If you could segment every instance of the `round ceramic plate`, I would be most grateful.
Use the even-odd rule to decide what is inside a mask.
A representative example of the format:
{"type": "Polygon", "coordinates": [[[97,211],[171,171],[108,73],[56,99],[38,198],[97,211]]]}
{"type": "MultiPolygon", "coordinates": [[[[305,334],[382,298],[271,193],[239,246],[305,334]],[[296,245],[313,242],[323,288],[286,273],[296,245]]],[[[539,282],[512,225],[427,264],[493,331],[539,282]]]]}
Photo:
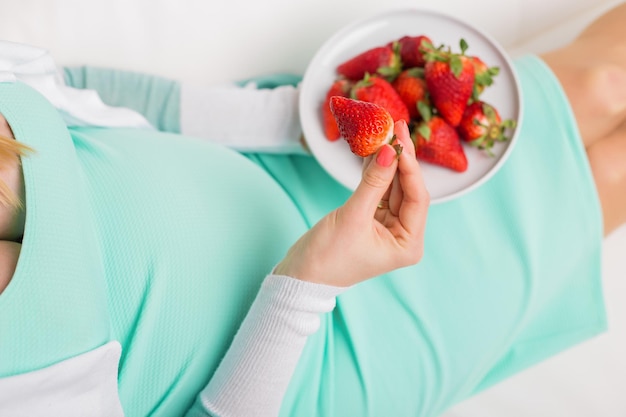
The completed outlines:
{"type": "MultiPolygon", "coordinates": [[[[493,105],[499,112],[502,118],[516,120],[519,127],[522,114],[521,98],[518,81],[510,59],[499,45],[488,36],[477,29],[457,19],[434,11],[415,9],[397,9],[352,24],[338,32],[324,43],[310,63],[302,80],[299,102],[300,117],[304,135],[313,154],[328,173],[349,189],[355,189],[361,178],[361,159],[352,153],[344,140],[330,141],[325,137],[321,120],[321,108],[328,90],[337,76],[336,69],[339,64],[371,48],[387,44],[406,35],[410,36],[425,35],[431,38],[435,46],[443,44],[451,47],[453,51],[460,52],[459,43],[462,37],[470,45],[465,54],[479,56],[489,67],[498,66],[501,72],[494,78],[494,84],[485,90],[480,99],[493,105]]],[[[432,164],[420,163],[432,203],[444,202],[457,197],[482,184],[504,164],[516,141],[518,134],[518,128],[508,132],[511,140],[497,143],[493,150],[494,157],[473,147],[464,145],[468,161],[468,170],[461,174],[432,164]]]]}

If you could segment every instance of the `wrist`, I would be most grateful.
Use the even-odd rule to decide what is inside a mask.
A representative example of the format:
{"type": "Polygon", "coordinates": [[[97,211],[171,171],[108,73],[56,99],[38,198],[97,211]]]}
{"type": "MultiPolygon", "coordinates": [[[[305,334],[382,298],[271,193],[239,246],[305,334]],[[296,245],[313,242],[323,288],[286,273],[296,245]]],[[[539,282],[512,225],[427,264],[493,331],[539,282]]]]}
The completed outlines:
{"type": "Polygon", "coordinates": [[[302,267],[295,264],[289,260],[289,256],[277,265],[272,271],[272,275],[289,277],[298,281],[319,285],[328,286],[338,288],[347,288],[347,286],[338,285],[329,278],[328,275],[321,272],[317,273],[309,267],[302,267]]]}
{"type": "Polygon", "coordinates": [[[311,282],[316,282],[309,278],[309,274],[305,273],[292,262],[289,259],[289,255],[275,266],[272,271],[272,275],[286,276],[300,281],[311,282]]]}

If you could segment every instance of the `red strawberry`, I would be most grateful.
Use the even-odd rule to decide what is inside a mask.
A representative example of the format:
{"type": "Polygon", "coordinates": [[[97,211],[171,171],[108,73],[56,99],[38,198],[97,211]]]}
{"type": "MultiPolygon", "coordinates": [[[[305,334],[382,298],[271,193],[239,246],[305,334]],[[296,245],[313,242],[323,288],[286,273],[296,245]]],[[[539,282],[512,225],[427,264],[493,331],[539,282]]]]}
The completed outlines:
{"type": "Polygon", "coordinates": [[[333,96],[339,96],[348,97],[352,84],[349,80],[341,79],[335,81],[327,92],[325,100],[322,106],[322,118],[324,131],[328,140],[334,141],[340,138],[340,134],[334,117],[330,108],[330,98],[333,96]]]}
{"type": "Polygon", "coordinates": [[[381,146],[392,141],[394,137],[394,122],[389,112],[382,107],[376,104],[352,99],[339,96],[333,96],[330,100],[330,108],[336,120],[341,135],[348,143],[352,152],[358,156],[365,157],[375,153],[381,146]]]}
{"type": "Polygon", "coordinates": [[[417,104],[418,102],[423,101],[428,104],[429,102],[427,94],[427,89],[425,80],[423,78],[423,68],[413,68],[402,71],[398,77],[394,81],[392,85],[405,104],[409,112],[409,116],[413,119],[418,117],[419,115],[417,104]]]}
{"type": "Polygon", "coordinates": [[[391,115],[394,121],[403,119],[408,123],[410,119],[409,111],[407,107],[391,84],[386,80],[378,76],[372,76],[366,75],[362,80],[355,84],[351,92],[351,98],[377,104],[385,108],[391,115]]]}
{"type": "Polygon", "coordinates": [[[505,120],[503,123],[498,112],[493,106],[481,101],[477,101],[468,106],[457,129],[461,138],[472,145],[484,150],[491,154],[490,150],[494,145],[496,141],[505,141],[509,139],[505,134],[506,128],[513,128],[516,123],[512,120],[505,120]]]}
{"type": "Polygon", "coordinates": [[[337,72],[344,77],[354,81],[362,80],[366,73],[373,74],[377,73],[383,76],[391,79],[395,78],[400,71],[401,63],[398,54],[389,46],[383,46],[370,49],[344,62],[337,67],[337,72]]]}
{"type": "Polygon", "coordinates": [[[484,61],[482,61],[479,57],[474,56],[470,58],[474,67],[475,73],[475,89],[474,96],[475,100],[478,100],[478,96],[483,92],[485,88],[493,84],[493,77],[499,74],[499,67],[488,67],[484,61]]]}
{"type": "Polygon", "coordinates": [[[426,53],[425,78],[432,102],[439,113],[449,124],[455,127],[459,124],[465,109],[472,94],[475,80],[474,66],[467,56],[463,55],[468,45],[461,39],[461,54],[438,50],[426,53]]]}
{"type": "Polygon", "coordinates": [[[455,129],[446,122],[443,118],[436,116],[431,116],[430,108],[421,102],[420,111],[424,120],[417,127],[414,132],[416,147],[416,154],[417,158],[423,161],[445,167],[458,172],[463,172],[467,170],[468,162],[459,136],[455,129]]]}
{"type": "MultiPolygon", "coordinates": [[[[424,67],[425,63],[424,54],[429,50],[435,49],[433,48],[431,39],[423,35],[417,36],[404,36],[397,41],[399,48],[399,54],[404,68],[417,67],[424,67]]],[[[391,43],[390,46],[394,43],[391,43]]]]}

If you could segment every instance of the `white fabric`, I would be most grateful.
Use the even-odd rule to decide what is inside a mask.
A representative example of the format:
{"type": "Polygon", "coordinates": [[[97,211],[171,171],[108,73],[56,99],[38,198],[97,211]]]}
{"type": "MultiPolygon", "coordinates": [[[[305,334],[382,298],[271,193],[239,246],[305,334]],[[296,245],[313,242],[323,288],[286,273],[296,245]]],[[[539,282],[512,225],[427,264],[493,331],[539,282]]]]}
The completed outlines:
{"type": "MultiPolygon", "coordinates": [[[[302,133],[298,116],[298,89],[289,85],[272,89],[258,89],[252,82],[244,88],[232,85],[205,87],[181,83],[181,133],[209,140],[243,152],[305,153],[299,141],[302,133]]],[[[24,82],[44,95],[60,112],[68,126],[90,126],[151,128],[149,122],[139,113],[131,109],[109,106],[104,104],[96,91],[69,87],[65,84],[59,69],[48,52],[40,48],[12,42],[0,41],[0,82],[24,82]]]]}
{"type": "Polygon", "coordinates": [[[54,416],[73,417],[123,417],[123,411],[118,397],[117,382],[117,373],[121,350],[120,343],[113,341],[98,348],[37,371],[0,379],[0,416],[15,417],[50,417],[54,416]]]}
{"type": "Polygon", "coordinates": [[[223,417],[277,416],[287,387],[305,344],[308,336],[317,331],[320,325],[320,314],[333,310],[335,306],[335,297],[347,289],[300,281],[286,276],[270,275],[265,279],[261,289],[227,353],[208,385],[201,393],[188,417],[202,416],[205,411],[212,415],[223,417]]]}
{"type": "Polygon", "coordinates": [[[105,105],[95,91],[75,89],[65,85],[61,75],[53,59],[46,50],[27,45],[0,40],[0,82],[13,82],[20,81],[34,88],[47,98],[60,112],[68,126],[78,126],[131,127],[149,128],[150,124],[143,116],[133,110],[105,105]]]}
{"type": "Polygon", "coordinates": [[[204,87],[181,83],[180,129],[182,134],[203,138],[243,152],[289,153],[305,153],[299,141],[302,134],[298,113],[298,89],[291,86],[283,86],[272,89],[257,89],[255,84],[251,83],[244,88],[232,85],[204,87]]]}
{"type": "MultiPolygon", "coordinates": [[[[268,275],[229,349],[208,385],[198,396],[187,417],[214,416],[226,417],[277,416],[289,382],[308,337],[319,329],[320,314],[331,311],[335,306],[336,297],[347,289],[300,281],[286,276],[268,275]]],[[[0,379],[0,416],[23,417],[124,417],[117,390],[117,373],[121,350],[120,343],[113,341],[99,348],[40,370],[0,379]]]]}
{"type": "Polygon", "coordinates": [[[135,70],[183,80],[200,85],[209,85],[276,73],[303,74],[314,53],[331,35],[352,21],[365,18],[392,7],[426,7],[449,13],[483,29],[509,49],[531,37],[610,0],[447,0],[430,1],[422,0],[302,0],[291,2],[280,0],[233,0],[221,2],[217,8],[215,2],[192,0],[45,0],[1,0],[3,14],[0,38],[48,48],[61,65],[92,65],[135,70]]]}

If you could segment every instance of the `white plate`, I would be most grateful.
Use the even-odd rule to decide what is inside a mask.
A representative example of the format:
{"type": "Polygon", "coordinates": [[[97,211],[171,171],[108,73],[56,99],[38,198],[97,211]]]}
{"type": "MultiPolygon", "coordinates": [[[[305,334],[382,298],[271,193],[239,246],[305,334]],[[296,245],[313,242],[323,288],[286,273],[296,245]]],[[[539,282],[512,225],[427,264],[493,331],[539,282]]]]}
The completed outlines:
{"type": "Polygon", "coordinates": [[[479,56],[487,65],[500,67],[500,73],[494,78],[494,84],[486,89],[480,98],[495,106],[503,119],[516,119],[518,128],[509,133],[511,140],[497,144],[493,151],[496,156],[492,157],[477,149],[464,144],[469,165],[466,172],[458,173],[448,169],[425,163],[421,163],[426,184],[433,204],[453,199],[477,187],[493,175],[504,163],[510,153],[517,138],[522,114],[522,107],[519,83],[510,60],[502,48],[486,34],[462,21],[434,11],[410,8],[392,10],[374,17],[354,23],[336,33],[320,48],[308,66],[302,82],[299,103],[300,118],[304,134],[312,153],[327,172],[349,189],[355,189],[361,178],[361,159],[350,152],[348,145],[343,139],[332,142],[326,139],[321,120],[321,107],[328,89],[337,77],[336,68],[339,64],[364,51],[400,38],[405,35],[414,36],[423,34],[430,37],[435,45],[443,44],[451,47],[453,51],[460,52],[459,42],[462,37],[470,45],[466,54],[479,56]]]}

